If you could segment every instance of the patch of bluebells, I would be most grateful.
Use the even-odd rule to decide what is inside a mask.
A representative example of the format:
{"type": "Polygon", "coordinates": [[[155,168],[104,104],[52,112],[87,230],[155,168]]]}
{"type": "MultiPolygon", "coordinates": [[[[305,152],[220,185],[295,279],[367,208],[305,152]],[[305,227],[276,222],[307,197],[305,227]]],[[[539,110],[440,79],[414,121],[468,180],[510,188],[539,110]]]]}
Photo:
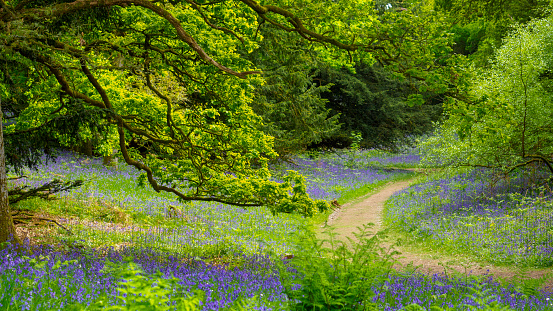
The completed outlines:
{"type": "MultiPolygon", "coordinates": [[[[106,259],[121,263],[124,257],[130,256],[149,273],[160,271],[168,277],[174,274],[188,291],[195,287],[206,291],[208,298],[203,310],[219,310],[241,297],[260,296],[265,304],[258,310],[270,310],[286,304],[287,299],[278,280],[278,276],[267,258],[261,255],[272,249],[281,254],[287,251],[286,236],[295,230],[305,220],[283,216],[272,217],[265,209],[245,209],[215,204],[196,203],[184,206],[169,195],[158,194],[148,188],[136,188],[137,172],[123,166],[117,169],[103,167],[98,159],[79,158],[67,153],[58,158],[57,162],[46,165],[30,175],[29,182],[38,184],[56,177],[92,179],[86,186],[66,195],[73,199],[110,201],[124,208],[133,208],[147,215],[166,214],[169,204],[182,208],[183,213],[180,217],[189,219],[190,225],[180,228],[166,228],[155,226],[149,228],[101,227],[88,231],[86,238],[100,238],[110,229],[114,235],[120,236],[131,231],[127,244],[141,247],[123,247],[118,250],[111,249],[71,250],[60,252],[47,248],[37,249],[30,258],[24,258],[14,252],[0,254],[0,258],[9,258],[0,262],[0,275],[7,276],[12,279],[3,281],[18,282],[19,288],[28,288],[26,292],[15,292],[13,297],[24,304],[22,310],[35,310],[34,301],[60,309],[73,302],[90,303],[103,292],[114,297],[116,293],[116,283],[113,277],[101,271],[106,259]],[[211,246],[222,246],[227,251],[239,250],[247,253],[234,258],[236,265],[206,263],[189,253],[190,257],[172,256],[159,250],[164,245],[173,245],[175,249],[182,249],[192,244],[200,251],[211,246]],[[32,263],[32,258],[44,257],[48,264],[41,268],[32,263]],[[67,263],[54,269],[58,260],[67,263]]],[[[365,166],[338,165],[335,159],[300,159],[294,165],[308,176],[311,196],[317,198],[333,198],[338,196],[342,190],[368,183],[382,181],[396,173],[365,166]],[[314,184],[320,184],[323,189],[318,191],[314,184]]],[[[429,279],[420,275],[392,276],[383,284],[373,286],[375,300],[382,310],[398,310],[411,303],[423,303],[430,300],[428,293],[444,291],[444,286],[453,293],[457,287],[448,284],[459,284],[459,280],[429,279]]],[[[531,310],[520,306],[539,306],[534,310],[544,310],[546,295],[530,296],[528,301],[513,290],[501,289],[498,284],[489,284],[501,301],[509,301],[510,297],[519,302],[517,310],[531,310]]],[[[436,293],[437,301],[446,301],[445,295],[440,298],[436,293]]]]}
{"type": "Polygon", "coordinates": [[[290,163],[284,163],[277,169],[281,171],[295,170],[301,173],[305,176],[308,183],[307,191],[313,199],[327,199],[325,200],[339,199],[344,192],[362,187],[366,185],[373,184],[389,179],[405,172],[401,170],[388,170],[367,166],[352,167],[336,160],[338,158],[321,156],[315,159],[307,157],[300,157],[296,158],[290,163]]]}
{"type": "Polygon", "coordinates": [[[395,153],[377,149],[364,149],[353,151],[349,151],[345,152],[341,151],[321,153],[320,152],[319,157],[323,158],[334,165],[343,166],[355,169],[368,169],[379,170],[383,168],[405,168],[416,167],[420,164],[421,158],[421,151],[417,148],[404,148],[401,152],[395,153]]]}
{"type": "MultiPolygon", "coordinates": [[[[228,264],[210,264],[198,259],[169,256],[149,249],[124,248],[116,251],[112,249],[92,250],[75,249],[62,252],[46,247],[35,248],[32,255],[23,256],[12,247],[0,251],[0,256],[5,259],[0,263],[0,275],[6,276],[10,279],[1,279],[3,284],[0,288],[6,288],[7,282],[12,282],[14,290],[11,299],[11,305],[18,303],[22,310],[52,309],[63,310],[65,306],[80,303],[87,305],[104,294],[110,297],[110,304],[122,303],[115,298],[118,294],[117,287],[118,280],[104,270],[105,260],[122,265],[130,257],[134,263],[139,263],[147,274],[159,272],[165,277],[176,277],[185,292],[191,293],[195,288],[204,291],[207,295],[201,310],[218,310],[231,306],[236,299],[258,296],[265,305],[252,310],[274,310],[267,305],[280,306],[286,299],[276,273],[267,257],[238,255],[235,260],[241,264],[233,267],[228,264]]],[[[0,301],[8,293],[0,291],[0,301]]],[[[0,310],[6,307],[0,305],[0,310]]]]}
{"type": "MultiPolygon", "coordinates": [[[[249,299],[257,295],[257,307],[250,306],[250,310],[286,310],[289,303],[279,279],[278,271],[268,257],[237,255],[232,263],[207,263],[197,258],[172,256],[145,248],[101,249],[73,249],[60,252],[48,247],[35,248],[32,255],[24,256],[11,247],[1,250],[0,277],[0,302],[9,294],[12,306],[19,306],[21,310],[62,310],[66,307],[78,303],[88,305],[100,297],[106,295],[111,305],[124,303],[117,298],[117,279],[104,269],[106,261],[124,265],[129,258],[134,262],[140,264],[147,274],[160,272],[163,277],[176,277],[182,288],[181,292],[174,291],[174,295],[190,294],[196,289],[204,291],[207,299],[200,310],[220,310],[232,306],[237,299],[249,299]],[[14,290],[10,295],[6,290],[6,284],[11,282],[14,290]]],[[[549,302],[550,294],[537,292],[530,295],[525,295],[513,287],[504,287],[490,278],[483,282],[478,282],[471,278],[449,278],[443,275],[401,274],[391,273],[383,283],[373,285],[370,292],[372,302],[377,304],[379,310],[402,310],[405,306],[415,303],[427,308],[433,305],[454,307],[466,304],[477,308],[482,307],[477,295],[485,295],[486,302],[496,301],[507,305],[516,310],[552,310],[549,302]]]]}
{"type": "Polygon", "coordinates": [[[367,158],[366,162],[367,162],[373,165],[377,164],[385,166],[401,166],[405,165],[410,166],[415,166],[420,163],[421,157],[419,154],[401,154],[399,155],[393,155],[389,157],[373,157],[367,158]]]}
{"type": "Polygon", "coordinates": [[[132,244],[145,243],[150,246],[169,244],[173,249],[196,248],[224,243],[228,251],[256,253],[265,248],[282,253],[287,252],[288,246],[282,237],[296,231],[299,225],[303,224],[306,220],[298,216],[280,215],[273,217],[266,207],[251,207],[245,208],[215,203],[203,202],[183,203],[176,200],[175,196],[167,193],[157,193],[148,186],[140,187],[136,183],[139,173],[136,169],[123,165],[117,168],[103,166],[100,159],[80,157],[68,152],[63,152],[55,161],[39,166],[37,171],[27,172],[27,179],[19,181],[34,185],[40,185],[55,178],[87,180],[85,185],[59,196],[72,200],[77,200],[89,205],[99,202],[105,202],[131,212],[154,217],[158,216],[167,217],[171,205],[180,211],[174,217],[185,221],[186,226],[169,229],[152,225],[148,230],[138,230],[134,227],[127,228],[107,226],[100,224],[76,228],[82,239],[94,238],[101,240],[107,235],[114,236],[126,231],[127,235],[120,235],[119,242],[132,244]]]}
{"type": "Polygon", "coordinates": [[[553,216],[551,212],[553,193],[546,188],[537,187],[544,176],[539,172],[524,171],[507,179],[497,178],[492,172],[484,170],[475,170],[473,172],[418,184],[395,194],[389,201],[386,217],[388,222],[419,237],[465,254],[472,254],[491,261],[532,266],[549,266],[553,264],[553,239],[551,229],[553,225],[553,216]]]}
{"type": "Polygon", "coordinates": [[[376,150],[372,149],[368,150],[363,150],[359,151],[357,157],[361,163],[365,163],[365,165],[375,166],[396,167],[414,167],[418,166],[421,160],[421,156],[419,148],[407,148],[402,150],[402,152],[397,153],[393,153],[380,150],[376,150]]]}
{"type": "Polygon", "coordinates": [[[508,306],[514,310],[553,310],[553,306],[550,302],[552,295],[547,292],[537,292],[533,295],[526,295],[520,290],[511,285],[506,287],[502,286],[490,277],[486,280],[480,281],[470,277],[462,278],[453,278],[440,274],[434,274],[430,276],[426,276],[419,273],[413,274],[392,274],[384,283],[372,287],[374,294],[372,301],[379,305],[379,310],[392,311],[400,310],[413,303],[417,304],[428,310],[434,305],[444,309],[451,308],[455,310],[466,310],[485,309],[484,302],[488,305],[496,302],[508,306]]]}

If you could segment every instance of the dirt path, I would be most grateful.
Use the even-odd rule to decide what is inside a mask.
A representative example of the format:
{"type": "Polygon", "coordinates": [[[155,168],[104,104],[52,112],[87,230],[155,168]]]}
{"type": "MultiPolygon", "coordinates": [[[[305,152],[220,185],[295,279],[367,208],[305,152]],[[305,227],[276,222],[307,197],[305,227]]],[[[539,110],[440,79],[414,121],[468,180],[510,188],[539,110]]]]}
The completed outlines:
{"type": "MultiPolygon", "coordinates": [[[[444,273],[444,265],[447,266],[447,274],[455,273],[477,275],[481,275],[492,274],[494,278],[510,280],[524,275],[524,278],[538,279],[553,275],[553,268],[541,269],[521,269],[509,267],[500,267],[489,264],[483,264],[472,262],[468,259],[458,256],[454,257],[447,257],[440,254],[422,253],[417,253],[408,250],[403,247],[396,247],[402,254],[394,257],[398,262],[396,265],[397,269],[404,269],[411,264],[415,266],[417,271],[430,274],[437,273],[444,273]]],[[[339,210],[331,215],[327,221],[327,225],[333,227],[336,233],[345,241],[348,236],[355,240],[354,232],[357,232],[357,228],[369,223],[373,223],[375,231],[382,229],[382,214],[384,203],[388,198],[396,192],[408,187],[413,180],[395,182],[388,184],[375,193],[365,198],[360,201],[345,205],[339,210]]],[[[543,290],[547,288],[553,291],[553,281],[551,278],[542,285],[543,290]]],[[[390,246],[386,242],[386,246],[390,246]]]]}

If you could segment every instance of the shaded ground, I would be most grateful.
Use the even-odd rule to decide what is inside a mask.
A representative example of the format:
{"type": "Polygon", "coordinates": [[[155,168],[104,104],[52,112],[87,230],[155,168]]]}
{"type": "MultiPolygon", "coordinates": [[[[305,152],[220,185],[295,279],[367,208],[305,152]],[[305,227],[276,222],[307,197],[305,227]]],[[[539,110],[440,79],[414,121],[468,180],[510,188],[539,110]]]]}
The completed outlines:
{"type": "MultiPolygon", "coordinates": [[[[540,279],[553,275],[553,268],[533,269],[524,269],[513,267],[500,267],[489,264],[476,263],[467,258],[463,258],[459,256],[449,257],[436,253],[423,253],[399,246],[395,248],[402,253],[393,257],[397,261],[396,268],[413,270],[413,268],[420,272],[429,274],[440,273],[452,274],[493,275],[494,279],[517,280],[521,278],[528,279],[540,279]]],[[[385,201],[396,192],[408,187],[414,179],[390,183],[374,193],[354,203],[345,205],[330,216],[326,225],[331,226],[341,239],[345,240],[349,237],[356,240],[353,233],[358,231],[357,228],[369,223],[375,224],[374,232],[383,228],[382,221],[382,214],[385,201]]],[[[553,290],[553,280],[550,276],[540,288],[553,290]]],[[[391,243],[385,243],[388,248],[391,243]]]]}

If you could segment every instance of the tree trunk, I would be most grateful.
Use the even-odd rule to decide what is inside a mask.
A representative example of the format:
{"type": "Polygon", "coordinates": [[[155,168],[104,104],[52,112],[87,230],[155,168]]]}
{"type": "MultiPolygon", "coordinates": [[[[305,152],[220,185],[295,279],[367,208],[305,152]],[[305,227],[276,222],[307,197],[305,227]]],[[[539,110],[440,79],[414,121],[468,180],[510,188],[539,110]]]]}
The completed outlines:
{"type": "Polygon", "coordinates": [[[21,244],[21,242],[17,236],[10,210],[9,206],[6,169],[6,164],[4,150],[4,145],[3,132],[1,102],[0,98],[0,243],[12,240],[12,243],[21,244]]]}
{"type": "Polygon", "coordinates": [[[93,147],[92,142],[90,139],[86,141],[82,147],[82,153],[89,157],[93,157],[93,147]]]}
{"type": "Polygon", "coordinates": [[[114,161],[112,160],[114,160],[112,155],[108,155],[110,156],[103,156],[103,165],[106,166],[110,166],[112,165],[114,161]]]}

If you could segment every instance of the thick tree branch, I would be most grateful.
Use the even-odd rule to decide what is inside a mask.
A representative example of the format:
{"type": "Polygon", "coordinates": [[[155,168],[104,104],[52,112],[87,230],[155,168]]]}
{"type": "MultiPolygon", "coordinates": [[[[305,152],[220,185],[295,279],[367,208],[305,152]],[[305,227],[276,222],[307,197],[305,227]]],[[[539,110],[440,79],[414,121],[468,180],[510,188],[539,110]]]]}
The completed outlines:
{"type": "MultiPolygon", "coordinates": [[[[38,53],[18,48],[20,49],[16,49],[20,54],[31,60],[44,64],[54,76],[61,87],[62,91],[71,97],[82,100],[86,103],[97,108],[105,109],[110,112],[110,116],[117,120],[117,122],[121,121],[124,128],[133,133],[146,137],[151,140],[158,143],[166,143],[173,144],[178,142],[171,139],[162,139],[153,136],[144,130],[133,128],[126,122],[124,121],[122,117],[114,112],[108,97],[105,91],[99,93],[104,100],[107,99],[107,105],[102,101],[95,100],[83,94],[72,89],[63,72],[59,69],[61,66],[53,62],[50,58],[38,53]],[[109,104],[111,108],[107,108],[109,104]]],[[[95,88],[99,86],[101,90],[103,90],[90,71],[85,64],[85,66],[81,65],[81,68],[85,74],[95,82],[91,82],[95,88]]]]}
{"type": "Polygon", "coordinates": [[[53,74],[56,79],[61,87],[62,91],[74,98],[78,98],[91,105],[100,108],[105,109],[107,108],[103,102],[92,99],[85,95],[79,92],[73,90],[70,86],[63,73],[60,69],[61,66],[54,63],[48,58],[41,54],[21,48],[16,48],[15,50],[27,58],[31,60],[37,61],[41,63],[47,67],[49,71],[53,74]]]}
{"type": "Polygon", "coordinates": [[[257,206],[264,205],[261,203],[246,203],[234,202],[219,198],[212,197],[194,196],[188,196],[173,188],[161,185],[154,179],[153,174],[151,168],[131,158],[129,154],[126,146],[126,142],[124,138],[125,134],[122,126],[118,126],[118,131],[120,139],[119,142],[119,146],[126,163],[133,166],[142,171],[146,172],[147,179],[149,183],[156,192],[162,191],[172,193],[176,195],[180,198],[184,200],[191,201],[200,201],[217,202],[232,205],[245,207],[252,206],[257,206]]]}
{"type": "MultiPolygon", "coordinates": [[[[341,49],[349,51],[355,51],[361,48],[361,45],[353,44],[346,44],[335,39],[315,32],[310,30],[305,27],[301,19],[289,11],[279,7],[271,5],[261,5],[253,0],[239,0],[248,6],[252,9],[262,18],[268,22],[284,30],[296,32],[306,39],[312,41],[331,44],[341,49]],[[266,15],[269,13],[274,13],[286,18],[293,27],[293,28],[288,27],[271,19],[266,15]]],[[[367,50],[381,49],[377,47],[371,48],[366,46],[367,50]]]]}

